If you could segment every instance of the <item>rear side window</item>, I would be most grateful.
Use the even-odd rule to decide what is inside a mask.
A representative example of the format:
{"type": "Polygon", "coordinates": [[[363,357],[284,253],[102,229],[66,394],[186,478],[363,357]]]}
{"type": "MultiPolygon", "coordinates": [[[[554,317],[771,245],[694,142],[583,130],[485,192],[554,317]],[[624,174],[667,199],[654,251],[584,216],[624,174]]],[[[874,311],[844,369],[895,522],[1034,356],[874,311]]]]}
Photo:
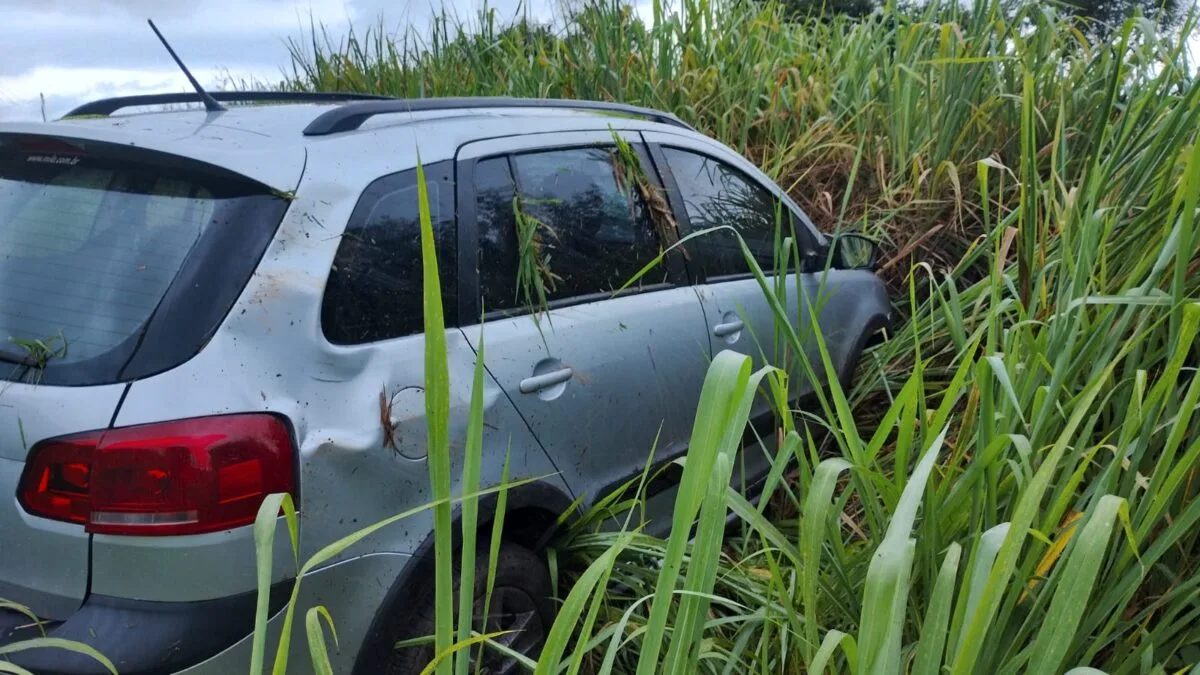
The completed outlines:
{"type": "MultiPolygon", "coordinates": [[[[780,238],[790,235],[792,223],[790,210],[769,191],[737,169],[719,160],[704,155],[670,147],[663,147],[662,151],[681,193],[692,231],[722,226],[731,226],[737,230],[764,271],[769,272],[773,267],[777,222],[784,228],[780,238]]],[[[694,247],[701,254],[708,278],[744,274],[750,271],[736,237],[726,229],[699,236],[694,247]]]]}
{"type": "MultiPolygon", "coordinates": [[[[361,344],[422,333],[424,320],[420,224],[416,169],[379,178],[365,190],[354,210],[343,235],[328,279],[322,306],[322,328],[327,339],[336,344],[361,344]]],[[[456,250],[452,162],[443,161],[424,168],[440,273],[444,312],[450,325],[457,317],[456,250]]]]}
{"type": "MultiPolygon", "coordinates": [[[[619,176],[611,147],[586,147],[513,155],[510,162],[503,158],[486,160],[475,166],[480,255],[480,282],[485,311],[524,308],[526,301],[519,288],[517,271],[521,261],[513,197],[519,193],[519,208],[537,223],[537,245],[525,254],[537,257],[549,302],[616,291],[659,254],[660,248],[648,209],[639,196],[619,176]]],[[[639,285],[665,280],[665,270],[660,269],[639,281],[639,285]]]]}
{"type": "MultiPolygon", "coordinates": [[[[66,367],[112,355],[111,369],[90,364],[86,382],[115,381],[151,317],[158,311],[166,293],[207,230],[233,219],[263,188],[214,174],[129,159],[138,151],[122,149],[111,151],[34,137],[9,137],[0,143],[0,341],[7,352],[40,342],[53,353],[47,382],[80,380],[58,375],[66,367]]],[[[203,337],[176,335],[180,340],[203,337]]],[[[0,377],[9,377],[5,367],[0,377]]]]}

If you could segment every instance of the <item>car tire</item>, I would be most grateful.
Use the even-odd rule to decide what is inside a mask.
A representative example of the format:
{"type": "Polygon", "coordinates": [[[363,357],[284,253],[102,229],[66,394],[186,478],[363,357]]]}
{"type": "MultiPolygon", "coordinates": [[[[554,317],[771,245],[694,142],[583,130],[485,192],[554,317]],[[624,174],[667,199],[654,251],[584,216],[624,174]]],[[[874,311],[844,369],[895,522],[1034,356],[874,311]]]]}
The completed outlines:
{"type": "MultiPolygon", "coordinates": [[[[487,632],[510,630],[514,632],[497,639],[516,650],[534,659],[539,654],[555,617],[556,610],[549,571],[544,561],[527,548],[510,542],[503,542],[499,545],[487,632]]],[[[435,629],[435,585],[432,577],[422,585],[409,610],[411,619],[396,641],[431,636],[435,629]]],[[[433,644],[391,651],[384,671],[388,675],[418,675],[436,656],[433,644]]],[[[480,539],[477,544],[473,594],[475,598],[476,617],[481,615],[487,584],[489,545],[487,540],[480,539]]],[[[485,665],[491,675],[521,672],[520,666],[499,656],[495,650],[485,650],[485,665]]],[[[454,590],[456,615],[460,588],[458,555],[456,555],[454,590]]],[[[475,630],[483,632],[482,622],[477,618],[475,630]]],[[[479,647],[473,646],[472,651],[478,656],[479,647]]]]}

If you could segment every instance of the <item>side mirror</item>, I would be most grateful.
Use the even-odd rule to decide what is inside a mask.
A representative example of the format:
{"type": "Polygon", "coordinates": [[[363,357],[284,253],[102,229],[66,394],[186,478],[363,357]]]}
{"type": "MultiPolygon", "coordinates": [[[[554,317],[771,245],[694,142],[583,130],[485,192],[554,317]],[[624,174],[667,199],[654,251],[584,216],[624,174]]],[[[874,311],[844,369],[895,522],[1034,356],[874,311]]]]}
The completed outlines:
{"type": "Polygon", "coordinates": [[[877,263],[879,248],[875,241],[863,235],[854,233],[836,234],[831,244],[833,265],[838,268],[845,269],[867,269],[874,270],[877,263]]]}

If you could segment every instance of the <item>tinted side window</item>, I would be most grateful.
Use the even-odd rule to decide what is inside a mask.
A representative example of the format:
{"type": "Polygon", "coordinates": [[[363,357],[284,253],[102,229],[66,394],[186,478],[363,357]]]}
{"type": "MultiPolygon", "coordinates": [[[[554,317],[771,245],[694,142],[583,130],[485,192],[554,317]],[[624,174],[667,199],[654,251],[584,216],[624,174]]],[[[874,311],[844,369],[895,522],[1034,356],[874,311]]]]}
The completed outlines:
{"type": "MultiPolygon", "coordinates": [[[[617,179],[611,148],[589,147],[523,154],[511,157],[524,213],[544,225],[538,237],[548,301],[613,291],[624,284],[660,253],[651,215],[638,195],[617,179]]],[[[476,170],[479,221],[481,290],[487,310],[524,307],[517,283],[520,248],[513,206],[513,178],[504,159],[481,161],[476,170]]],[[[665,268],[639,279],[639,285],[664,281],[665,268]]]]}
{"type": "MultiPolygon", "coordinates": [[[[791,232],[791,213],[772,193],[737,169],[711,157],[675,148],[663,147],[662,151],[682,195],[692,231],[721,226],[731,226],[738,230],[764,271],[772,270],[777,221],[783,225],[781,240],[791,232]]],[[[701,236],[694,246],[702,255],[708,276],[715,277],[750,272],[735,236],[726,229],[701,236]]]]}
{"type": "MultiPolygon", "coordinates": [[[[322,309],[322,327],[327,339],[336,344],[359,344],[416,334],[423,331],[423,293],[418,191],[415,169],[379,178],[364,191],[343,234],[326,286],[322,309]]],[[[425,167],[430,209],[437,248],[444,309],[449,324],[457,318],[456,241],[452,163],[447,161],[425,167]]]]}

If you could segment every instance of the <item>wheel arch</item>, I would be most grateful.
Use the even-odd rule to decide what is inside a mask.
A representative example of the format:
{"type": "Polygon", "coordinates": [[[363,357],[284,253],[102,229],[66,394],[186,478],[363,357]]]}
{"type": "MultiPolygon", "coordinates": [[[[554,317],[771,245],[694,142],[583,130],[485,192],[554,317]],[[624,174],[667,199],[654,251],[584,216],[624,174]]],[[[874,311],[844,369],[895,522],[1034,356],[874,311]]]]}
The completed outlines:
{"type": "MultiPolygon", "coordinates": [[[[511,488],[506,495],[504,539],[536,551],[544,548],[577,514],[568,512],[574,501],[561,488],[544,481],[536,481],[511,488]]],[[[389,636],[395,634],[397,627],[404,624],[406,611],[394,611],[403,607],[403,599],[414,595],[414,588],[433,575],[435,570],[434,537],[431,531],[414,552],[410,561],[391,584],[384,599],[376,609],[369,628],[355,658],[352,675],[375,675],[375,664],[381,662],[391,648],[389,636]]],[[[491,493],[478,498],[478,533],[489,536],[498,511],[499,494],[491,493]]],[[[458,551],[462,546],[461,505],[455,503],[453,517],[453,549],[458,551]]]]}
{"type": "Polygon", "coordinates": [[[891,328],[891,320],[887,314],[881,312],[877,312],[870,315],[864,323],[862,329],[855,338],[850,349],[846,353],[844,362],[838,375],[840,384],[844,389],[849,387],[852,383],[853,377],[863,352],[880,341],[878,334],[882,330],[891,328]]]}

